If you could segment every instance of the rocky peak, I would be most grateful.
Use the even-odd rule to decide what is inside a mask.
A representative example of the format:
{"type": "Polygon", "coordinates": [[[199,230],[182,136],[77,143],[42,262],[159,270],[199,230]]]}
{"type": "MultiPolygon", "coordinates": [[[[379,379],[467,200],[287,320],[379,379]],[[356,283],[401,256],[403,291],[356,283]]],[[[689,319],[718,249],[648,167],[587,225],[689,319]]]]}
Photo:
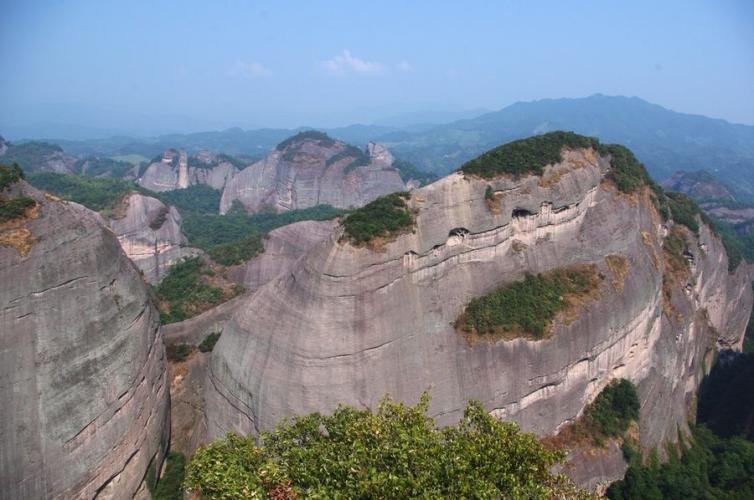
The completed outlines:
{"type": "Polygon", "coordinates": [[[169,401],[165,357],[157,312],[151,303],[148,288],[98,215],[75,203],[57,200],[20,181],[10,187],[15,199],[29,198],[36,204],[34,211],[0,226],[0,376],[0,398],[4,403],[0,415],[0,440],[4,449],[0,457],[0,481],[3,498],[132,498],[141,487],[150,464],[159,472],[167,444],[169,401]],[[17,244],[24,236],[33,243],[25,249],[17,244]]]}
{"type": "Polygon", "coordinates": [[[367,147],[368,153],[371,163],[387,167],[391,167],[396,159],[385,145],[370,142],[367,147]]]}
{"type": "Polygon", "coordinates": [[[8,148],[8,143],[1,135],[0,137],[0,156],[5,154],[8,148]]]}
{"type": "MultiPolygon", "coordinates": [[[[432,393],[430,412],[442,424],[458,421],[469,398],[481,401],[494,416],[518,422],[524,430],[550,436],[576,417],[615,378],[629,378],[637,385],[642,405],[640,424],[643,450],[678,440],[679,429],[686,432],[691,399],[717,345],[740,345],[752,304],[751,269],[743,264],[730,274],[722,242],[702,223],[697,235],[685,230],[680,260],[685,272],[674,274],[665,251],[665,226],[655,204],[645,171],[625,147],[603,147],[590,139],[558,134],[500,149],[472,166],[405,195],[412,227],[374,232],[379,241],[372,246],[349,242],[346,221],[289,263],[289,270],[247,296],[226,325],[211,358],[206,392],[208,432],[213,438],[231,430],[250,433],[271,429],[280,417],[332,410],[338,403],[375,407],[386,392],[399,401],[414,402],[424,390],[432,393]],[[468,337],[454,326],[473,299],[531,276],[574,266],[595,266],[603,278],[590,301],[553,320],[551,335],[545,338],[468,337]]],[[[615,463],[600,473],[606,482],[620,476],[626,467],[618,447],[615,463]]],[[[285,175],[273,157],[248,170],[285,175]]],[[[261,173],[242,187],[252,190],[263,183],[261,173]]],[[[369,231],[390,217],[366,219],[369,231]]]]}
{"type": "Polygon", "coordinates": [[[140,185],[153,191],[159,192],[177,189],[184,189],[192,185],[205,184],[215,189],[221,190],[238,171],[234,161],[226,155],[216,155],[207,151],[203,151],[194,156],[189,157],[186,152],[174,149],[167,149],[160,157],[159,161],[155,161],[149,165],[143,175],[137,181],[140,185]]]}
{"type": "Polygon", "coordinates": [[[384,194],[406,189],[398,171],[392,168],[392,156],[384,146],[374,144],[370,148],[364,149],[335,140],[320,131],[306,131],[284,140],[264,159],[246,168],[231,181],[223,192],[220,209],[225,214],[237,199],[249,212],[256,212],[265,207],[272,207],[279,211],[310,207],[320,204],[327,204],[340,208],[359,207],[384,194]]]}

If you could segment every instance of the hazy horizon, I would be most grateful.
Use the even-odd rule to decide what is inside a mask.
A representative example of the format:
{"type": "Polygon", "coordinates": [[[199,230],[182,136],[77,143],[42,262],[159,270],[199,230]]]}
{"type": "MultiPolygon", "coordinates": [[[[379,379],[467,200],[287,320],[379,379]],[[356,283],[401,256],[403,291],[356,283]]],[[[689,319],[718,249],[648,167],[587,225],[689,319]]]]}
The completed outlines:
{"type": "Polygon", "coordinates": [[[635,96],[675,111],[724,119],[730,122],[754,125],[754,4],[744,1],[718,2],[635,2],[606,9],[601,1],[583,1],[573,5],[527,5],[510,2],[457,4],[388,2],[354,7],[352,3],[302,4],[234,1],[207,5],[195,1],[181,2],[180,9],[167,2],[132,2],[121,5],[80,0],[61,4],[50,2],[5,2],[0,20],[0,54],[7,65],[0,89],[0,133],[10,138],[32,138],[53,125],[72,136],[147,135],[239,128],[331,127],[433,116],[433,124],[503,108],[515,102],[601,94],[635,96]]]}

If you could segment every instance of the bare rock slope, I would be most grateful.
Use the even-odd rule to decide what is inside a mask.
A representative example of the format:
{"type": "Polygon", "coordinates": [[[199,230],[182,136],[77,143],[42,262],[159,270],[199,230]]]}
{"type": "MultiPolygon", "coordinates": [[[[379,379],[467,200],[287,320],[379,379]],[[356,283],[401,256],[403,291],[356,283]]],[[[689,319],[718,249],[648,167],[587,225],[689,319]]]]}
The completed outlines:
{"type": "Polygon", "coordinates": [[[111,232],[96,214],[75,203],[56,201],[20,181],[11,188],[10,196],[26,195],[38,203],[24,217],[0,226],[0,397],[3,402],[0,416],[0,497],[11,499],[42,498],[131,498],[142,484],[150,462],[160,469],[169,433],[169,400],[163,344],[157,313],[152,304],[145,284],[111,232]]]}
{"type": "Polygon", "coordinates": [[[384,194],[405,190],[405,185],[398,171],[392,167],[393,157],[382,145],[370,144],[366,152],[322,134],[305,132],[286,140],[262,160],[244,169],[230,181],[223,192],[220,207],[221,213],[226,213],[237,200],[249,211],[255,212],[269,206],[278,211],[306,208],[321,204],[327,204],[340,208],[359,207],[384,194]]]}
{"type": "MultiPolygon", "coordinates": [[[[653,205],[648,187],[630,195],[619,192],[607,178],[610,162],[591,149],[564,150],[561,163],[545,167],[544,175],[486,180],[457,173],[411,193],[409,205],[415,213],[414,230],[399,235],[378,251],[344,242],[341,227],[301,257],[291,271],[261,287],[242,304],[227,324],[210,362],[206,396],[208,432],[214,438],[230,430],[249,433],[270,429],[280,417],[317,411],[329,412],[339,403],[373,406],[387,393],[400,400],[415,402],[424,390],[432,394],[431,412],[442,424],[458,421],[468,400],[478,398],[493,415],[519,422],[524,430],[550,436],[574,420],[610,381],[621,376],[636,382],[641,398],[641,443],[646,450],[678,438],[678,429],[686,428],[695,391],[716,345],[739,347],[752,305],[751,271],[745,264],[729,275],[723,243],[703,224],[698,237],[688,233],[688,276],[672,277],[662,251],[668,228],[653,205]],[[573,318],[557,320],[552,336],[540,341],[468,339],[452,326],[470,300],[525,275],[576,264],[595,264],[605,277],[596,300],[576,311],[573,318]]],[[[605,481],[622,475],[623,469],[606,472],[605,481]]]]}
{"type": "Polygon", "coordinates": [[[151,163],[138,181],[142,187],[156,192],[160,192],[186,188],[192,185],[204,184],[221,191],[238,171],[232,162],[221,155],[217,156],[207,152],[202,152],[191,158],[183,151],[171,150],[164,152],[159,162],[151,163]]]}
{"type": "Polygon", "coordinates": [[[131,193],[121,203],[125,206],[120,217],[109,219],[109,224],[126,254],[142,272],[149,283],[156,283],[164,276],[171,265],[186,257],[197,255],[201,251],[187,246],[187,239],[181,231],[181,216],[175,207],[167,206],[159,200],[137,193],[131,193]]]}

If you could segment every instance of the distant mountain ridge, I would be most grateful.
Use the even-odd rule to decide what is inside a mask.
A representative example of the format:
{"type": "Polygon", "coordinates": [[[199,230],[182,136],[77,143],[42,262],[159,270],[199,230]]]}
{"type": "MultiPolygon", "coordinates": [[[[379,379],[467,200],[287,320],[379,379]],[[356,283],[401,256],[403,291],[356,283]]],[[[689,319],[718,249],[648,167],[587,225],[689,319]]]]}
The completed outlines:
{"type": "MultiPolygon", "coordinates": [[[[738,197],[754,198],[754,126],[732,124],[722,120],[672,111],[636,97],[609,96],[598,94],[582,98],[545,99],[536,101],[515,103],[500,110],[442,125],[423,125],[417,126],[357,125],[323,130],[332,137],[350,143],[378,142],[387,145],[398,159],[410,161],[420,169],[440,175],[444,175],[485,151],[501,143],[554,130],[571,130],[580,134],[598,137],[603,142],[624,144],[631,148],[656,179],[664,180],[677,171],[707,170],[728,185],[734,186],[738,197]]],[[[293,129],[268,129],[246,130],[235,128],[222,131],[167,135],[150,138],[117,137],[87,141],[48,141],[61,145],[67,154],[105,156],[135,154],[151,157],[169,148],[184,149],[190,154],[206,149],[235,155],[244,154],[260,159],[280,141],[309,127],[293,129]]]]}

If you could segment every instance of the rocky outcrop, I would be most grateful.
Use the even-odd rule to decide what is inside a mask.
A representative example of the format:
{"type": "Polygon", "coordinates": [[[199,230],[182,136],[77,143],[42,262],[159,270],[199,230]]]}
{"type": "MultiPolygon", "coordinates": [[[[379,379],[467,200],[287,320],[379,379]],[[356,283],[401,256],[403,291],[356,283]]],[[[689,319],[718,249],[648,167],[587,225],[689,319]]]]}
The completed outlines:
{"type": "MultiPolygon", "coordinates": [[[[626,377],[638,384],[641,401],[640,442],[646,450],[678,439],[678,429],[686,428],[697,386],[716,346],[740,346],[752,302],[751,270],[743,265],[730,275],[722,242],[703,225],[698,238],[689,234],[689,276],[662,279],[667,272],[662,245],[668,229],[653,205],[649,188],[630,195],[620,193],[606,177],[610,163],[590,149],[564,152],[562,163],[546,167],[544,177],[480,179],[456,173],[411,193],[409,206],[415,213],[415,227],[376,250],[342,241],[342,227],[308,250],[286,274],[267,283],[250,296],[226,325],[210,362],[206,395],[208,433],[213,438],[232,430],[250,434],[272,428],[280,417],[317,411],[329,412],[339,403],[374,407],[386,392],[399,400],[414,402],[428,389],[432,396],[430,412],[441,424],[458,422],[468,399],[478,399],[495,416],[516,421],[526,431],[549,436],[577,418],[586,406],[613,378],[626,377]],[[553,335],[540,341],[469,339],[452,326],[469,301],[501,285],[522,279],[525,273],[537,273],[577,264],[595,264],[605,277],[597,300],[582,307],[568,320],[555,323],[553,335]],[[606,256],[619,256],[628,265],[616,270],[606,256]]],[[[625,463],[606,472],[604,480],[621,476],[625,463]]]]}
{"type": "Polygon", "coordinates": [[[7,164],[17,163],[26,173],[39,172],[51,172],[67,174],[75,173],[76,158],[65,153],[59,145],[34,141],[19,143],[12,143],[0,138],[0,163],[7,164]]]}
{"type": "Polygon", "coordinates": [[[189,157],[184,151],[168,150],[162,156],[159,162],[152,162],[137,182],[147,189],[158,192],[187,188],[191,185],[204,184],[218,190],[224,189],[227,184],[239,171],[227,157],[222,155],[216,156],[208,152],[202,152],[194,157],[189,157]]]}
{"type": "Polygon", "coordinates": [[[175,207],[167,206],[159,200],[137,193],[131,193],[122,201],[121,216],[109,219],[109,224],[126,254],[142,272],[148,282],[155,283],[165,276],[170,266],[184,258],[200,254],[200,250],[187,247],[187,240],[181,231],[181,217],[175,207]]]}
{"type": "MultiPolygon", "coordinates": [[[[2,238],[0,249],[0,398],[3,402],[0,417],[0,497],[11,499],[42,498],[131,498],[139,488],[151,463],[159,471],[169,436],[169,398],[163,345],[158,316],[138,271],[122,251],[115,237],[96,214],[77,204],[58,201],[20,182],[13,187],[16,195],[23,194],[36,200],[38,206],[22,220],[16,220],[14,229],[27,231],[31,246],[18,248],[2,238]]],[[[0,236],[8,229],[2,226],[0,236]]]]}
{"type": "Polygon", "coordinates": [[[262,160],[246,168],[228,183],[221,198],[220,211],[225,214],[237,200],[250,212],[255,212],[270,206],[278,211],[306,208],[321,204],[327,204],[340,208],[359,207],[384,194],[405,190],[405,186],[398,171],[392,168],[393,158],[387,149],[380,145],[370,144],[366,153],[360,149],[322,135],[326,139],[321,139],[305,136],[299,139],[295,137],[285,141],[262,160]]]}
{"type": "Polygon", "coordinates": [[[290,271],[296,263],[299,258],[315,245],[328,238],[339,223],[334,220],[328,221],[303,221],[291,224],[271,231],[264,240],[264,251],[250,261],[237,272],[237,277],[249,293],[255,291],[263,285],[275,278],[290,271]]]}

